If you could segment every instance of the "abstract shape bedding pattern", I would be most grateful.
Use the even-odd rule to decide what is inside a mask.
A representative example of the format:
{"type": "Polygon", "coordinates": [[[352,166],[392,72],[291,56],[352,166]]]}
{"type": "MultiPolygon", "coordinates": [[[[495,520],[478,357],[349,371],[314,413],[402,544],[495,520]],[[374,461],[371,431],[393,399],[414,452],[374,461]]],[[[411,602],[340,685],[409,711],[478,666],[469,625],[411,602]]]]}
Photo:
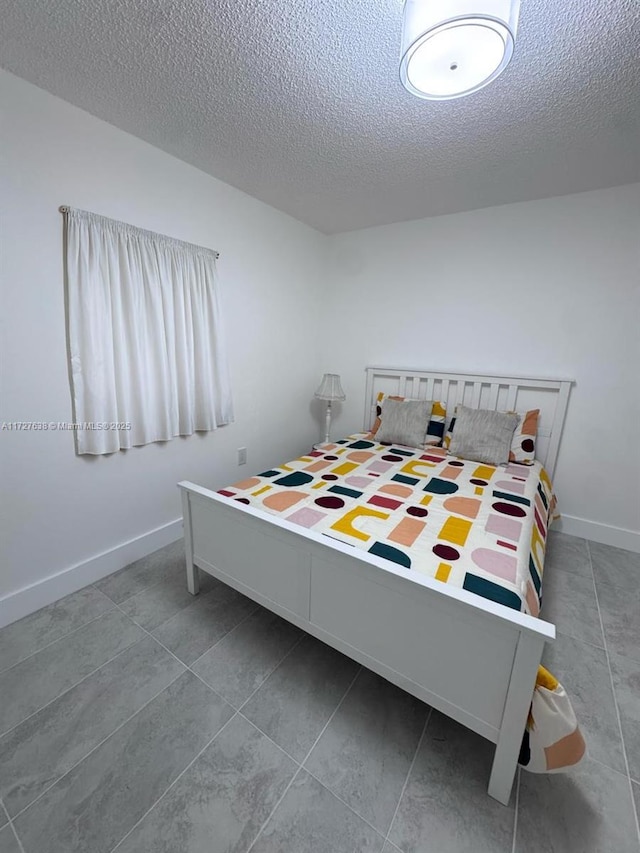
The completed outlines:
{"type": "Polygon", "coordinates": [[[496,467],[453,457],[441,448],[419,448],[381,444],[360,434],[326,445],[305,456],[220,490],[221,494],[390,561],[406,569],[464,589],[530,615],[538,616],[547,529],[555,508],[555,499],[547,473],[537,460],[532,467],[513,463],[496,467]]]}

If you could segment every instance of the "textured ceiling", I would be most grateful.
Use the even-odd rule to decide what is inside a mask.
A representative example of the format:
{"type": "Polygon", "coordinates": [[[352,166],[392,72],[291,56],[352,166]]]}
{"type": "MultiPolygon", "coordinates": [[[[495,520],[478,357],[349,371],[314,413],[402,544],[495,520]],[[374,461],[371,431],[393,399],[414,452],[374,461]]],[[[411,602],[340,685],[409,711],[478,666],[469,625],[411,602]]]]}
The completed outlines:
{"type": "Polygon", "coordinates": [[[403,0],[34,0],[1,0],[0,63],[7,69],[78,106],[327,233],[632,182],[640,178],[640,0],[522,0],[518,38],[513,62],[494,84],[466,98],[445,102],[421,101],[404,91],[397,76],[403,0]]]}

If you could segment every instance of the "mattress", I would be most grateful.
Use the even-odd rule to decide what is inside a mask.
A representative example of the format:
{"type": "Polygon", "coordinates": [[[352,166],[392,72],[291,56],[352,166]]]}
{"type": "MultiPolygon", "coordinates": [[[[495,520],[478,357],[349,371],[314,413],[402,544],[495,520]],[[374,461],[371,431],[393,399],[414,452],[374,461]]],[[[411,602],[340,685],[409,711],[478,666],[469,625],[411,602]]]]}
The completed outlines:
{"type": "Polygon", "coordinates": [[[538,461],[531,466],[512,463],[496,467],[448,455],[444,449],[384,445],[359,434],[325,445],[304,456],[219,490],[220,494],[398,564],[407,570],[459,587],[535,617],[539,614],[547,530],[556,504],[549,476],[538,461]]]}

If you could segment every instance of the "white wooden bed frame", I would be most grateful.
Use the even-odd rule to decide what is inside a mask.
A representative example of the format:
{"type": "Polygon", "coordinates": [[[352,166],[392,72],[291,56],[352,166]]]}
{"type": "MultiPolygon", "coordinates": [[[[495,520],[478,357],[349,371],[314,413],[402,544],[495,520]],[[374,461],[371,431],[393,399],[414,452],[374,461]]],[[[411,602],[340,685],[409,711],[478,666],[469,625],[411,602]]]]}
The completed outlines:
{"type": "MultiPolygon", "coordinates": [[[[199,588],[198,569],[207,572],[496,744],[487,793],[505,805],[509,800],[538,667],[545,643],[555,640],[554,625],[409,570],[184,480],[179,484],[182,494],[188,590],[195,595],[199,588]]],[[[499,410],[542,408],[537,455],[553,477],[572,380],[555,380],[368,367],[364,430],[372,425],[377,391],[445,401],[450,418],[456,403],[499,410]]]]}

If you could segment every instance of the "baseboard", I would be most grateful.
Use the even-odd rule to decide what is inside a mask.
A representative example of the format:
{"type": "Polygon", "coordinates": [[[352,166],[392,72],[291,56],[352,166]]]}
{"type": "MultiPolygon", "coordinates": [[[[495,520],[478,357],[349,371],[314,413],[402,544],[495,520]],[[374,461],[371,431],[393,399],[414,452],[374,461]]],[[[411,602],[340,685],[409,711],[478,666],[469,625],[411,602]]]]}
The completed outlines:
{"type": "Polygon", "coordinates": [[[640,532],[617,527],[563,514],[559,522],[555,523],[552,529],[571,535],[587,539],[596,542],[640,553],[640,532]]]}
{"type": "Polygon", "coordinates": [[[100,579],[174,541],[182,536],[182,517],[174,521],[150,531],[35,583],[8,594],[0,599],[0,628],[35,611],[100,579]]]}

